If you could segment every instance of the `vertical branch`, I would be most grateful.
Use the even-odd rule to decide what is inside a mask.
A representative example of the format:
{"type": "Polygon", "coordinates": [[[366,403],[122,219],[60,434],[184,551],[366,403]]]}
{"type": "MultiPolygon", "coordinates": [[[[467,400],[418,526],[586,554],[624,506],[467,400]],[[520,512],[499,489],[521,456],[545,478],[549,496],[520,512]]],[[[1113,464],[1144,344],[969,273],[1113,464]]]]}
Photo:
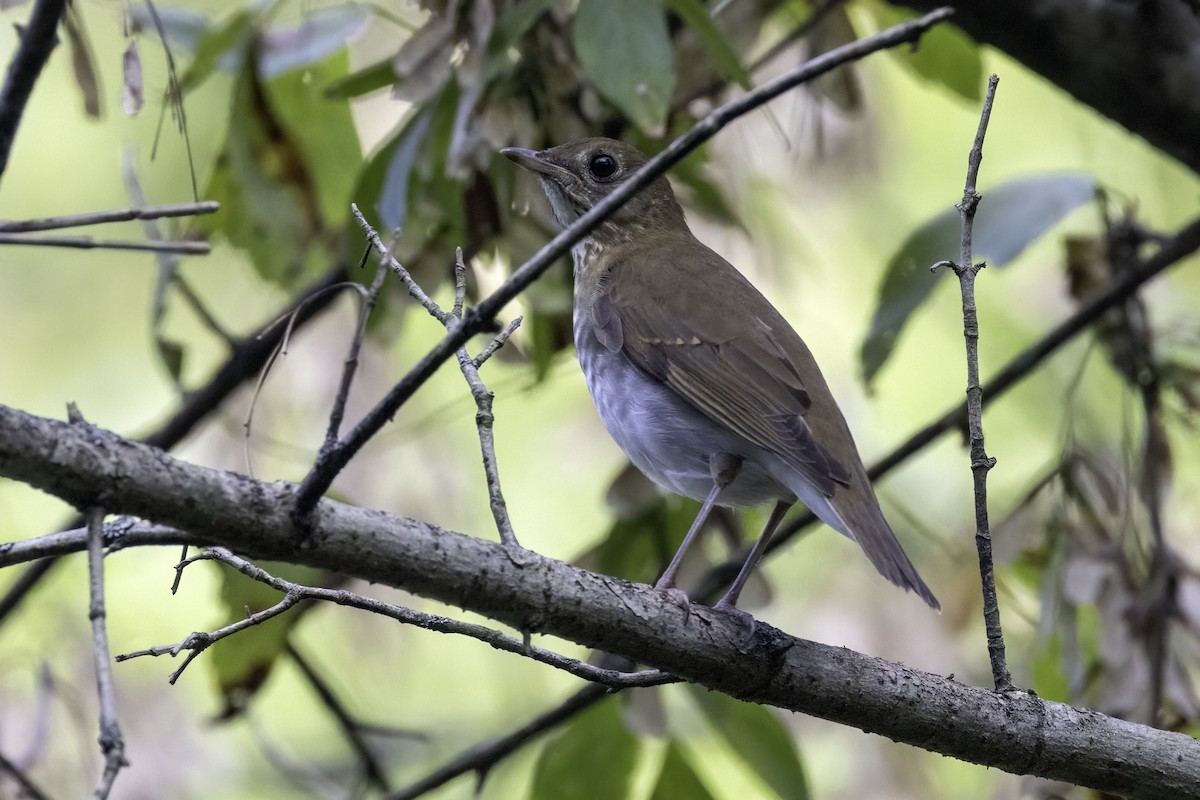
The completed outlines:
{"type": "Polygon", "coordinates": [[[106,627],[106,615],[104,594],[103,509],[93,508],[87,512],[88,531],[89,601],[89,618],[91,622],[93,638],[93,649],[99,705],[99,741],[105,760],[104,769],[92,793],[93,800],[105,800],[109,795],[118,772],[127,763],[124,754],[124,743],[117,716],[112,663],[106,627]]]}
{"type": "Polygon", "coordinates": [[[999,692],[1009,691],[1014,688],[1006,663],[1005,647],[995,586],[994,569],[987,505],[987,475],[996,460],[986,455],[982,425],[983,394],[980,382],[978,349],[979,327],[974,288],[975,276],[986,265],[973,263],[972,248],[973,221],[980,197],[976,190],[977,175],[981,164],[983,144],[999,77],[991,75],[978,128],[969,156],[963,199],[958,206],[961,219],[960,257],[957,264],[939,263],[934,268],[948,264],[958,275],[962,300],[967,369],[967,411],[971,468],[973,480],[976,529],[975,539],[981,578],[985,627],[995,690],[999,692]]]}
{"type": "Polygon", "coordinates": [[[67,0],[36,0],[28,23],[20,33],[20,43],[9,65],[3,86],[0,90],[0,177],[4,173],[15,137],[27,102],[38,78],[57,42],[56,31],[66,9],[67,0]]]}

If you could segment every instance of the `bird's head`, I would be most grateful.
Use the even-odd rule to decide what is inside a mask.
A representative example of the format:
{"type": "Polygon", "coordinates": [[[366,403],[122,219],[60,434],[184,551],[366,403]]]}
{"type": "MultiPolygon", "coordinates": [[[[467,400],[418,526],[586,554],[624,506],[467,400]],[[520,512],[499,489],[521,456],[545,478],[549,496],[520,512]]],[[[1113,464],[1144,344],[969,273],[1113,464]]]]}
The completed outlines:
{"type": "MultiPolygon", "coordinates": [[[[632,146],[612,139],[596,137],[581,139],[540,151],[513,147],[502,149],[502,154],[536,175],[549,200],[557,221],[566,228],[611,193],[649,159],[632,146]]],[[[633,197],[592,234],[592,238],[602,240],[617,237],[622,240],[665,226],[685,225],[682,211],[667,180],[659,178],[633,197]]]]}

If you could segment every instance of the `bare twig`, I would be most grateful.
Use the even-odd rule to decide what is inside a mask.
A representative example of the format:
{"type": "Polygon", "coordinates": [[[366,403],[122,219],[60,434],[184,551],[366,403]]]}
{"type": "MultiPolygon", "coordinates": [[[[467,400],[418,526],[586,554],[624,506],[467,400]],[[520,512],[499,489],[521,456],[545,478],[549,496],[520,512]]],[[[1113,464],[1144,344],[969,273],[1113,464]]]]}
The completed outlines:
{"type": "MultiPolygon", "coordinates": [[[[477,406],[476,420],[489,496],[489,504],[501,541],[507,546],[518,548],[519,544],[509,518],[500,482],[493,437],[494,415],[492,411],[493,396],[481,379],[478,372],[480,365],[505,343],[521,322],[521,318],[516,318],[489,343],[476,358],[470,357],[464,344],[456,350],[456,358],[477,406]]],[[[356,205],[352,205],[353,214],[371,245],[380,254],[380,267],[396,273],[412,297],[449,330],[462,323],[466,289],[466,266],[461,248],[456,250],[455,273],[455,293],[452,311],[446,312],[425,292],[406,269],[394,258],[377,233],[362,214],[356,205]]]]}
{"type": "Polygon", "coordinates": [[[322,703],[332,714],[357,757],[369,782],[382,791],[388,791],[389,787],[385,769],[362,735],[362,730],[356,720],[351,717],[332,689],[304,655],[300,653],[290,638],[285,644],[285,649],[316,692],[322,703]]]}
{"type": "Polygon", "coordinates": [[[303,600],[320,600],[366,611],[439,633],[463,635],[481,641],[498,650],[526,656],[534,660],[612,689],[659,685],[678,681],[676,677],[658,670],[627,672],[601,668],[537,647],[527,648],[523,642],[487,627],[436,616],[376,600],[344,590],[301,585],[277,577],[222,547],[214,547],[190,557],[186,563],[208,560],[229,564],[243,574],[283,593],[284,598],[271,607],[210,633],[196,632],[174,645],[160,646],[117,656],[116,660],[121,661],[144,656],[177,655],[186,649],[190,652],[184,664],[170,677],[173,684],[193,658],[216,641],[277,616],[303,600]]]}
{"type": "Polygon", "coordinates": [[[89,602],[89,618],[92,626],[93,652],[99,703],[99,744],[106,763],[92,794],[93,800],[103,800],[109,796],[116,777],[121,768],[127,764],[124,753],[124,743],[117,716],[115,690],[106,624],[106,616],[104,592],[103,509],[93,508],[87,512],[88,528],[89,602]]]}
{"type": "Polygon", "coordinates": [[[492,741],[478,744],[464,751],[453,759],[416,782],[387,796],[384,800],[413,800],[433,790],[466,773],[477,772],[481,781],[491,768],[513,752],[612,694],[600,684],[592,684],[581,689],[562,703],[518,728],[492,741]]]}
{"type": "Polygon", "coordinates": [[[177,241],[143,242],[107,240],[100,240],[87,236],[42,236],[38,237],[21,234],[0,233],[0,245],[14,245],[60,247],[78,249],[108,249],[180,254],[185,255],[206,255],[212,250],[209,242],[195,241],[177,241]]]}
{"type": "Polygon", "coordinates": [[[33,87],[57,42],[56,32],[67,6],[66,0],[36,0],[28,24],[20,31],[18,47],[9,65],[3,86],[0,90],[0,177],[4,173],[22,116],[33,87]]]}
{"type": "Polygon", "coordinates": [[[219,210],[220,204],[214,200],[192,203],[146,206],[25,220],[0,220],[0,232],[9,233],[23,233],[77,227],[104,223],[204,215],[214,213],[219,210]]]}
{"type": "Polygon", "coordinates": [[[297,492],[294,515],[301,524],[344,466],[390,420],[409,397],[432,376],[437,369],[474,335],[491,325],[498,312],[590,232],[636,194],[729,123],[801,83],[876,51],[918,40],[925,31],[952,15],[950,8],[942,8],[924,16],[829,51],[713,111],[650,160],[599,203],[556,236],[510,276],[497,290],[471,309],[460,323],[448,329],[447,335],[421,358],[399,382],[368,412],[338,446],[319,457],[297,492]]]}
{"type": "Polygon", "coordinates": [[[960,255],[958,263],[941,262],[951,267],[958,276],[962,298],[967,369],[966,399],[969,435],[971,469],[973,477],[976,530],[975,539],[981,578],[985,626],[995,691],[1006,692],[1015,689],[1006,663],[1005,648],[996,591],[987,502],[987,475],[996,460],[986,455],[982,422],[983,391],[980,384],[978,347],[979,326],[974,287],[977,272],[986,265],[973,263],[972,252],[973,220],[981,197],[976,190],[978,172],[981,164],[983,145],[999,78],[994,74],[990,76],[975,140],[969,154],[963,200],[958,206],[961,219],[960,255]]]}
{"type": "MultiPolygon", "coordinates": [[[[368,321],[377,303],[380,290],[388,273],[388,267],[381,261],[377,268],[371,284],[361,295],[362,299],[357,326],[343,368],[337,393],[331,410],[328,427],[322,449],[332,448],[336,445],[344,415],[350,389],[357,369],[360,350],[366,335],[368,321]]],[[[365,263],[367,252],[361,260],[365,263]]],[[[357,216],[357,207],[352,205],[357,216]]]]}
{"type": "Polygon", "coordinates": [[[7,775],[13,779],[19,786],[19,792],[14,796],[33,800],[49,800],[48,795],[42,792],[20,768],[2,754],[0,754],[0,776],[7,775]]]}

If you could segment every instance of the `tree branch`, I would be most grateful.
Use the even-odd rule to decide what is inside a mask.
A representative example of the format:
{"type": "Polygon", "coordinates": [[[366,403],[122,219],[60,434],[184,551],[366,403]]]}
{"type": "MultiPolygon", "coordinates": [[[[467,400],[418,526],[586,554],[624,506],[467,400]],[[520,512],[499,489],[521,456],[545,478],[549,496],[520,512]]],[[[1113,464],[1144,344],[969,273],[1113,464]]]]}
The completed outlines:
{"type": "MultiPolygon", "coordinates": [[[[848,650],[792,637],[759,622],[750,640],[741,621],[697,605],[685,609],[652,588],[589,572],[529,552],[518,562],[504,546],[440,529],[432,524],[324,500],[314,508],[303,543],[293,522],[294,484],[258,482],[237,474],[191,465],[101,429],[46,419],[0,406],[0,475],[27,483],[83,508],[98,505],[190,531],[198,540],[214,542],[254,557],[291,560],[400,588],[476,612],[521,629],[534,629],[620,655],[738,697],[844,723],[928,750],[1019,774],[1033,774],[1138,798],[1200,798],[1200,744],[1191,737],[1147,727],[1019,693],[999,694],[848,650]]],[[[5,563],[6,548],[0,546],[0,567],[5,563]]]]}
{"type": "MultiPolygon", "coordinates": [[[[955,23],[978,41],[998,48],[1085,103],[1191,168],[1200,173],[1200,98],[1200,58],[1195,47],[1200,38],[1200,15],[1177,0],[1005,0],[961,0],[955,3],[955,23]]],[[[931,9],[940,4],[933,0],[904,0],[903,4],[916,9],[931,9]]]]}
{"type": "Polygon", "coordinates": [[[4,84],[0,91],[0,178],[5,171],[11,150],[27,101],[38,78],[57,42],[57,27],[66,10],[67,0],[36,0],[28,23],[20,33],[20,43],[9,65],[4,84]]]}

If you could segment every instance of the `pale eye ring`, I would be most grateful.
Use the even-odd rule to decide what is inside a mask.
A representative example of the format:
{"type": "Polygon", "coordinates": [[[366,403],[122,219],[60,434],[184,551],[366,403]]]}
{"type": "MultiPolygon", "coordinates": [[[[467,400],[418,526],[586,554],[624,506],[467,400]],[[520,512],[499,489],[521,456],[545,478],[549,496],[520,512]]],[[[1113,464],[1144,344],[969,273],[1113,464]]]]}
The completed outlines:
{"type": "Polygon", "coordinates": [[[589,161],[588,170],[592,177],[598,181],[605,182],[612,180],[616,175],[618,171],[618,163],[614,157],[604,152],[599,152],[592,155],[589,161]]]}

